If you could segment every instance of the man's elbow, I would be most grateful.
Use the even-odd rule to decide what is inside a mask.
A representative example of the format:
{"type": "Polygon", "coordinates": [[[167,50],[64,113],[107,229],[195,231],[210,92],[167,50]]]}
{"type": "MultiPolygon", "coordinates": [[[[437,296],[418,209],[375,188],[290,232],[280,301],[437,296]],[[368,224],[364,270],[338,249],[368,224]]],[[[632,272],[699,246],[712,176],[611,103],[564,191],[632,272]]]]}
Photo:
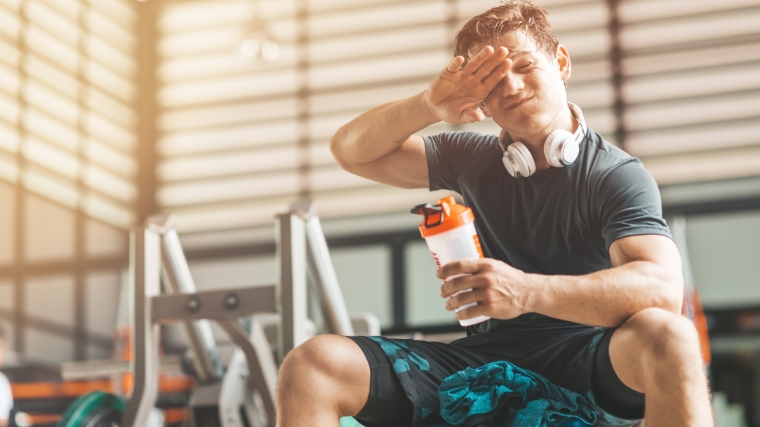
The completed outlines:
{"type": "Polygon", "coordinates": [[[684,285],[682,276],[679,271],[679,274],[675,274],[667,275],[661,279],[663,283],[661,285],[662,292],[660,294],[656,306],[667,311],[677,314],[681,314],[684,300],[684,285]]]}
{"type": "Polygon", "coordinates": [[[347,133],[342,126],[331,138],[329,143],[329,147],[332,154],[339,166],[345,170],[349,171],[351,163],[348,161],[345,148],[345,144],[347,133]]]}

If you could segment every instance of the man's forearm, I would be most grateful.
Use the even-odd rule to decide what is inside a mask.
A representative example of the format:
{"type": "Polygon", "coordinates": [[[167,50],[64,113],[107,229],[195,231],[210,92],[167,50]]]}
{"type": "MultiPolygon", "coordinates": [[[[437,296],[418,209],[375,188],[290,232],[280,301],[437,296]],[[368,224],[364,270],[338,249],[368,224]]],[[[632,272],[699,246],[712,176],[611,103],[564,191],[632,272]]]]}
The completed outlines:
{"type": "Polygon", "coordinates": [[[647,308],[657,307],[669,311],[679,313],[683,299],[683,284],[680,276],[676,277],[668,270],[654,263],[643,261],[636,261],[614,268],[580,276],[559,276],[529,275],[532,287],[534,291],[528,304],[531,311],[555,318],[588,325],[611,327],[619,326],[636,313],[647,308]]]}
{"type": "Polygon", "coordinates": [[[397,148],[412,135],[430,125],[440,121],[425,104],[422,98],[424,92],[412,97],[380,105],[364,113],[340,128],[330,141],[331,150],[337,161],[343,166],[367,163],[384,156],[397,148]]]}

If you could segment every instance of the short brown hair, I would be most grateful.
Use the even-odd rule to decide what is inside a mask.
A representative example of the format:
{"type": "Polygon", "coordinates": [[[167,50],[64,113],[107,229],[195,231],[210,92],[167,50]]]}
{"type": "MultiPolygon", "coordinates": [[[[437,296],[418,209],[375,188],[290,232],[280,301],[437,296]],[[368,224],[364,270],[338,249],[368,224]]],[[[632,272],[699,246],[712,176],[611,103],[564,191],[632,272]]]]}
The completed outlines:
{"type": "Polygon", "coordinates": [[[508,31],[517,31],[523,27],[536,43],[538,48],[553,58],[559,42],[556,36],[552,31],[547,11],[529,0],[509,0],[504,2],[499,6],[494,7],[481,14],[470,19],[455,36],[455,56],[463,56],[465,60],[464,65],[470,60],[470,50],[477,44],[486,42],[498,46],[503,35],[508,31]]]}

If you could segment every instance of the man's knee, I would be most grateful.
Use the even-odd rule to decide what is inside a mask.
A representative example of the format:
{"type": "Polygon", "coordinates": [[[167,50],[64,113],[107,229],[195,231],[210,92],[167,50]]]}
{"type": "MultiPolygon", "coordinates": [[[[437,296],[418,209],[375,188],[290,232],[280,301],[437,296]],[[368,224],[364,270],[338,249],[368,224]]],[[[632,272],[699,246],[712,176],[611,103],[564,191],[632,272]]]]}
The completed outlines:
{"type": "Polygon", "coordinates": [[[621,332],[627,332],[634,346],[638,348],[643,356],[651,356],[658,360],[699,356],[699,339],[696,329],[690,320],[681,315],[657,308],[648,308],[637,313],[621,326],[621,332]]]}
{"type": "Polygon", "coordinates": [[[294,387],[314,390],[314,387],[327,387],[331,384],[344,384],[348,382],[366,382],[369,388],[369,365],[361,349],[352,341],[345,337],[334,335],[319,335],[314,337],[292,350],[285,358],[279,372],[278,390],[289,389],[294,387]]]}

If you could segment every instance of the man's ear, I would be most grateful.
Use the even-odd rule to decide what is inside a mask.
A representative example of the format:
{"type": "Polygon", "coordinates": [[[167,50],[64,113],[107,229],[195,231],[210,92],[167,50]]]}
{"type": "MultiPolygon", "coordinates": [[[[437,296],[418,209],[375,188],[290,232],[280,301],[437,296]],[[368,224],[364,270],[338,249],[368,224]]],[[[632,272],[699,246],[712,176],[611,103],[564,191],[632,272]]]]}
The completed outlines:
{"type": "Polygon", "coordinates": [[[490,118],[492,117],[490,111],[490,110],[485,102],[481,102],[480,106],[479,106],[480,108],[484,113],[486,117],[490,118]]]}
{"type": "Polygon", "coordinates": [[[571,62],[569,54],[567,50],[563,45],[559,44],[557,47],[556,56],[556,62],[558,66],[562,80],[566,82],[570,79],[571,75],[571,62]]]}

